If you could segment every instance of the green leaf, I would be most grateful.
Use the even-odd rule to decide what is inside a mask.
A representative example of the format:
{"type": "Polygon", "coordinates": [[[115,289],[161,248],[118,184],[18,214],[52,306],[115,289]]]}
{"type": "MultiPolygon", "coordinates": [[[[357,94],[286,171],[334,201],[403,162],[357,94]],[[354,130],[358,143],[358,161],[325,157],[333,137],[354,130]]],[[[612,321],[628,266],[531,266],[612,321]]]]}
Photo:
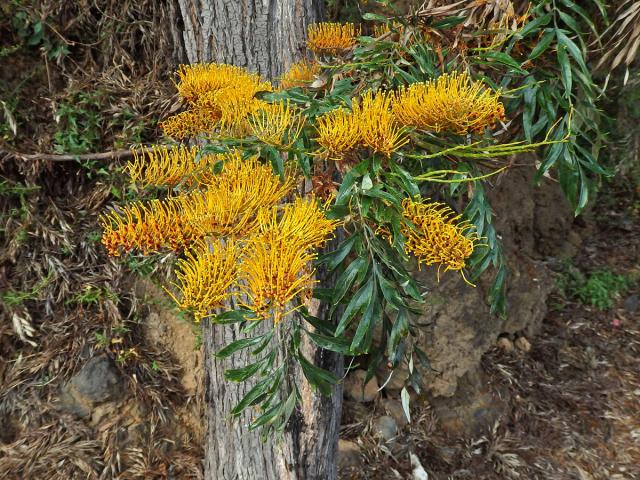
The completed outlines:
{"type": "Polygon", "coordinates": [[[547,30],[531,52],[528,57],[529,60],[534,60],[544,53],[548,48],[556,37],[555,33],[552,29],[547,30]]]}
{"type": "Polygon", "coordinates": [[[225,370],[224,374],[225,380],[236,382],[241,382],[246,380],[265,368],[268,365],[275,359],[275,350],[271,354],[256,362],[237,369],[231,369],[225,370]]]}
{"type": "Polygon", "coordinates": [[[396,350],[401,341],[405,338],[409,331],[409,323],[407,313],[405,309],[399,309],[387,342],[387,356],[394,359],[396,350]]]}
{"type": "Polygon", "coordinates": [[[564,86],[566,90],[565,95],[570,98],[572,87],[572,75],[571,66],[567,54],[565,45],[558,45],[557,54],[558,63],[560,67],[561,71],[561,78],[564,86]]]}
{"type": "Polygon", "coordinates": [[[268,332],[268,333],[254,337],[246,338],[235,341],[231,343],[218,352],[214,353],[214,357],[222,359],[230,356],[240,350],[252,347],[257,345],[268,337],[270,338],[273,334],[272,332],[268,332]]]}
{"type": "Polygon", "coordinates": [[[540,17],[534,19],[527,23],[517,34],[521,39],[533,32],[537,33],[540,28],[546,26],[551,21],[552,17],[551,13],[547,13],[540,17]]]}
{"type": "Polygon", "coordinates": [[[370,275],[367,281],[355,294],[347,306],[342,316],[336,329],[335,336],[338,337],[344,332],[355,315],[361,311],[365,306],[371,302],[375,281],[374,283],[373,275],[370,275]]]}
{"type": "Polygon", "coordinates": [[[327,396],[331,395],[333,385],[337,384],[339,380],[333,373],[314,365],[307,360],[302,354],[297,356],[304,375],[312,386],[318,388],[323,395],[327,396]]]}
{"type": "Polygon", "coordinates": [[[387,23],[388,19],[387,17],[374,13],[368,12],[362,15],[362,19],[369,21],[376,21],[378,22],[387,23]]]}
{"type": "Polygon", "coordinates": [[[446,29],[460,24],[464,22],[467,18],[466,16],[449,16],[451,17],[446,17],[441,20],[435,22],[430,26],[435,29],[446,29]]]}
{"type": "Polygon", "coordinates": [[[259,402],[261,398],[265,396],[270,390],[275,390],[279,385],[284,367],[280,366],[275,372],[259,382],[252,388],[230,412],[232,416],[237,416],[241,414],[244,409],[259,402]]]}
{"type": "Polygon", "coordinates": [[[381,317],[382,311],[382,303],[380,298],[378,298],[376,286],[374,282],[371,295],[369,302],[359,323],[351,344],[351,349],[352,353],[366,353],[368,350],[372,339],[375,326],[381,317]]]}
{"type": "Polygon", "coordinates": [[[212,318],[212,322],[218,324],[224,324],[224,325],[237,323],[250,320],[257,320],[253,312],[246,310],[230,310],[217,315],[212,318]]]}
{"type": "Polygon", "coordinates": [[[411,422],[410,409],[410,396],[408,391],[406,387],[404,387],[401,392],[401,401],[404,412],[407,419],[409,423],[411,422]]]}
{"type": "Polygon", "coordinates": [[[342,337],[332,337],[308,331],[306,331],[308,336],[315,344],[324,349],[346,355],[351,354],[350,347],[351,342],[347,339],[342,337]]]}
{"type": "Polygon", "coordinates": [[[352,261],[337,279],[335,283],[334,294],[331,300],[332,306],[337,306],[347,292],[352,286],[359,273],[362,276],[366,275],[366,271],[368,271],[369,265],[368,257],[359,257],[352,261]]]}

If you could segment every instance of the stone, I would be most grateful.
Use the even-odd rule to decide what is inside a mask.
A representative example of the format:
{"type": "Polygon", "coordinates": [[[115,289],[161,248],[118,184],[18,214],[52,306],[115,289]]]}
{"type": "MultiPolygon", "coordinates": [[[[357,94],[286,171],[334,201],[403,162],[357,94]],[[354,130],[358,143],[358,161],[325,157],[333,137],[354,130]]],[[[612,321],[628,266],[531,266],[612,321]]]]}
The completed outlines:
{"type": "Polygon", "coordinates": [[[509,338],[505,336],[501,336],[503,337],[499,337],[496,346],[505,352],[508,353],[512,352],[514,349],[514,345],[510,338],[509,338]]]}
{"type": "Polygon", "coordinates": [[[123,380],[113,361],[106,354],[92,357],[72,379],[62,387],[59,404],[59,408],[82,418],[89,417],[96,405],[120,398],[123,390],[123,380]]]}
{"type": "Polygon", "coordinates": [[[339,439],[338,446],[338,456],[337,460],[339,468],[357,467],[362,463],[360,455],[360,449],[357,443],[347,440],[339,439]]]}
{"type": "Polygon", "coordinates": [[[375,376],[365,384],[366,372],[365,370],[356,370],[349,373],[346,378],[344,384],[344,392],[347,397],[358,402],[364,402],[362,403],[372,402],[377,397],[379,388],[377,380],[375,376]]]}
{"type": "Polygon", "coordinates": [[[531,351],[531,344],[527,339],[526,337],[522,336],[517,338],[515,342],[515,346],[520,350],[526,353],[531,351]]]}
{"type": "Polygon", "coordinates": [[[637,312],[640,306],[640,296],[637,294],[632,294],[625,299],[623,303],[624,308],[628,313],[632,314],[637,312]]]}
{"type": "Polygon", "coordinates": [[[374,425],[374,434],[379,437],[383,438],[385,441],[389,441],[397,436],[398,430],[395,420],[390,416],[380,416],[375,422],[374,425]]]}
{"type": "Polygon", "coordinates": [[[387,398],[382,401],[382,406],[385,411],[389,416],[393,418],[398,428],[401,429],[407,425],[408,421],[404,412],[401,402],[395,399],[387,398]]]}
{"type": "Polygon", "coordinates": [[[506,415],[508,406],[504,398],[508,395],[506,391],[498,393],[489,388],[484,373],[480,369],[467,373],[459,380],[457,389],[454,395],[449,398],[443,397],[437,397],[429,398],[429,402],[435,413],[438,420],[438,427],[451,436],[469,436],[476,437],[486,433],[498,421],[506,415]]]}

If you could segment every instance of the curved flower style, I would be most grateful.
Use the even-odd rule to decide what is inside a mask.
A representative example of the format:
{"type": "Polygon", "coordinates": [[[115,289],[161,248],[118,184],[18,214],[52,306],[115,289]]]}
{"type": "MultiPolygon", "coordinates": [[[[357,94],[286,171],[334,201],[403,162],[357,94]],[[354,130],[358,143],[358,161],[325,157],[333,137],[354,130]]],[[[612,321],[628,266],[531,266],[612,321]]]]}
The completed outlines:
{"type": "Polygon", "coordinates": [[[405,125],[438,132],[447,131],[460,135],[472,132],[480,134],[487,128],[493,127],[495,123],[504,119],[504,106],[499,100],[500,92],[495,92],[486,87],[482,81],[472,81],[467,73],[458,74],[454,73],[441,75],[437,80],[424,83],[417,83],[401,90],[397,94],[393,102],[393,111],[399,121],[405,125]]]}
{"type": "Polygon", "coordinates": [[[317,143],[325,149],[329,157],[335,160],[340,160],[348,153],[357,147],[361,139],[360,131],[355,117],[347,110],[340,108],[331,111],[317,118],[317,126],[318,136],[316,139],[317,143]]]}
{"type": "Polygon", "coordinates": [[[340,221],[327,219],[314,196],[305,198],[297,198],[292,202],[281,207],[276,206],[269,210],[261,211],[258,218],[259,231],[255,235],[255,241],[276,242],[268,239],[274,235],[280,237],[283,242],[295,244],[302,250],[307,250],[323,247],[332,236],[340,221]]]}
{"type": "Polygon", "coordinates": [[[203,155],[198,159],[198,147],[187,147],[183,145],[176,145],[168,146],[160,145],[142,149],[142,155],[133,150],[133,160],[128,163],[126,168],[132,180],[140,183],[144,186],[164,186],[173,187],[181,183],[188,185],[196,185],[205,181],[213,175],[212,168],[220,160],[221,156],[215,155],[203,155]]]}
{"type": "Polygon", "coordinates": [[[394,152],[410,141],[398,124],[391,110],[392,95],[381,91],[376,92],[368,91],[363,96],[360,104],[354,101],[353,112],[361,137],[362,143],[376,152],[382,153],[388,157],[394,152]]]}
{"type": "Polygon", "coordinates": [[[238,279],[238,264],[241,250],[237,244],[232,241],[228,241],[223,244],[218,242],[213,246],[201,239],[185,252],[185,258],[178,260],[176,264],[176,272],[177,282],[171,282],[180,293],[180,299],[167,289],[165,289],[181,309],[193,312],[196,323],[212,314],[212,309],[222,306],[225,300],[233,295],[232,287],[236,286],[238,279]]]}
{"type": "Polygon", "coordinates": [[[241,289],[246,293],[248,301],[244,306],[254,312],[260,318],[264,319],[272,317],[276,324],[286,315],[298,308],[290,304],[298,295],[307,293],[312,287],[315,282],[312,264],[315,255],[301,248],[294,242],[283,241],[282,234],[272,234],[251,240],[245,250],[247,252],[240,266],[241,276],[246,285],[241,285],[241,289]]]}
{"type": "Polygon", "coordinates": [[[206,93],[215,92],[227,88],[241,90],[253,96],[257,91],[271,91],[272,87],[270,82],[262,82],[258,74],[251,74],[243,68],[225,64],[207,63],[181,65],[177,72],[179,80],[176,86],[180,96],[190,103],[194,104],[206,93]]]}
{"type": "Polygon", "coordinates": [[[244,160],[240,157],[240,153],[236,151],[227,155],[225,164],[221,173],[211,177],[211,184],[205,192],[195,192],[181,198],[181,205],[186,222],[203,235],[226,236],[244,236],[255,228],[257,215],[260,209],[272,207],[294,188],[294,178],[287,177],[283,184],[278,176],[274,175],[271,166],[260,163],[257,156],[244,160]]]}
{"type": "Polygon", "coordinates": [[[320,72],[320,66],[315,62],[310,62],[306,60],[302,60],[302,61],[295,63],[290,67],[289,71],[280,78],[280,87],[283,89],[308,86],[320,72]]]}
{"type": "Polygon", "coordinates": [[[428,265],[439,264],[438,274],[441,266],[445,265],[445,271],[453,270],[460,271],[465,267],[466,261],[471,255],[479,239],[474,226],[466,221],[458,222],[461,217],[445,204],[435,202],[427,203],[406,198],[403,202],[403,216],[413,224],[414,228],[408,225],[402,225],[401,232],[406,239],[405,250],[415,255],[419,263],[428,265]]]}
{"type": "Polygon", "coordinates": [[[317,54],[336,54],[353,47],[356,43],[356,36],[359,35],[359,31],[352,22],[344,24],[324,22],[310,25],[307,30],[307,48],[317,54]]]}
{"type": "Polygon", "coordinates": [[[213,132],[219,124],[220,115],[209,111],[196,109],[191,109],[172,116],[160,123],[160,127],[165,135],[180,140],[191,137],[195,137],[203,133],[213,132]]]}
{"type": "Polygon", "coordinates": [[[168,247],[175,251],[181,251],[201,236],[185,219],[182,209],[182,200],[186,197],[174,197],[163,201],[159,200],[153,200],[149,203],[137,202],[123,208],[121,213],[114,211],[101,217],[100,221],[103,228],[102,242],[111,256],[119,256],[122,251],[127,252],[137,248],[144,254],[158,251],[164,247],[168,247]]]}
{"type": "Polygon", "coordinates": [[[275,103],[262,105],[255,111],[251,115],[249,119],[249,125],[252,134],[261,141],[272,146],[286,149],[291,147],[298,137],[304,124],[305,118],[296,111],[296,108],[291,106],[288,101],[282,101],[275,103]]]}

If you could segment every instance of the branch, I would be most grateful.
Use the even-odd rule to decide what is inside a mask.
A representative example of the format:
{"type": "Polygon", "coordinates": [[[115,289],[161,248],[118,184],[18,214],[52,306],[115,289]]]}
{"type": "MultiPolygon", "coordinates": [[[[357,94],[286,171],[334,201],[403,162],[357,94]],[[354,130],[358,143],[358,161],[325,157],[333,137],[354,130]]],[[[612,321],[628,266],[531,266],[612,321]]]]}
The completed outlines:
{"type": "Polygon", "coordinates": [[[58,162],[91,160],[123,159],[132,157],[136,153],[142,153],[142,148],[137,149],[125,149],[99,153],[91,153],[74,155],[68,154],[47,154],[43,153],[27,154],[1,149],[0,152],[5,154],[13,158],[24,160],[41,160],[58,162]]]}

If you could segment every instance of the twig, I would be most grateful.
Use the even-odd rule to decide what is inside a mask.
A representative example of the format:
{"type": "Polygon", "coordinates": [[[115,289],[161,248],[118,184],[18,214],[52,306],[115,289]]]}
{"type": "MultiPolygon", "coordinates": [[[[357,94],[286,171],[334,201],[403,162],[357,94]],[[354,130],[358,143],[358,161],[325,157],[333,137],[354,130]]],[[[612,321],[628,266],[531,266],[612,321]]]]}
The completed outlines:
{"type": "Polygon", "coordinates": [[[117,159],[130,158],[136,153],[142,153],[142,148],[137,149],[125,149],[99,153],[91,153],[74,155],[68,154],[45,154],[43,153],[27,154],[0,149],[0,152],[8,155],[14,158],[25,160],[40,160],[60,162],[72,161],[117,159]]]}

